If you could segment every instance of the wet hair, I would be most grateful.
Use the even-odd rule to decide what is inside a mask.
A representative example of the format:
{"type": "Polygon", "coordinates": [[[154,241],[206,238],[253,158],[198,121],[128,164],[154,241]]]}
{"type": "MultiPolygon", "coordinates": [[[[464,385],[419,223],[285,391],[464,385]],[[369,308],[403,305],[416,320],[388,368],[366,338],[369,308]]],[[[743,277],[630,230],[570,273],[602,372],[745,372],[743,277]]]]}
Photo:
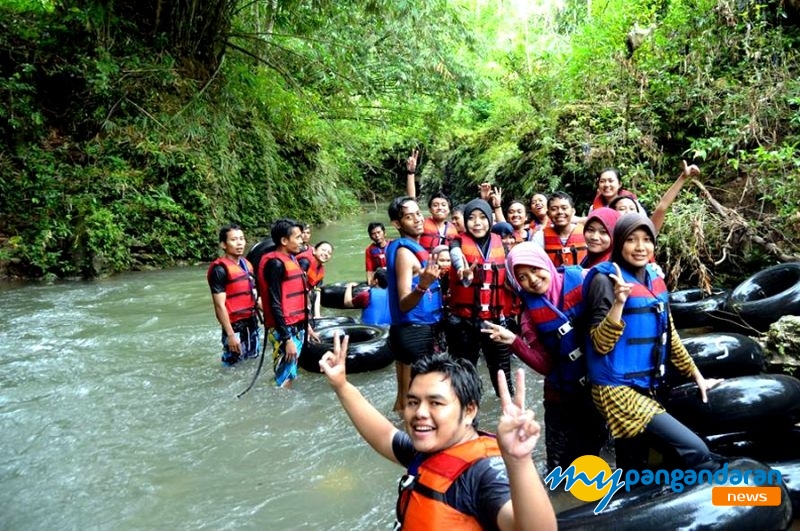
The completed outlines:
{"type": "Polygon", "coordinates": [[[281,218],[274,222],[271,228],[271,237],[277,246],[283,245],[281,243],[281,239],[290,237],[293,228],[299,228],[302,232],[303,224],[295,220],[287,218],[281,218]]]}
{"type": "Polygon", "coordinates": [[[314,247],[315,250],[320,248],[321,245],[326,244],[330,246],[332,251],[334,248],[333,244],[328,241],[324,240],[322,240],[315,244],[314,247]]]}
{"type": "MultiPolygon", "coordinates": [[[[445,379],[449,379],[454,392],[460,403],[462,415],[469,404],[474,403],[477,409],[479,407],[482,394],[482,383],[477,370],[473,364],[466,359],[454,358],[445,353],[437,353],[432,355],[422,357],[411,365],[411,375],[410,379],[411,383],[416,376],[432,373],[442,373],[445,379]]],[[[472,425],[477,428],[478,420],[476,415],[472,425]]]]}
{"type": "Polygon", "coordinates": [[[388,287],[388,274],[386,268],[380,267],[375,270],[373,278],[377,281],[378,287],[385,289],[388,287]]]}
{"type": "Polygon", "coordinates": [[[415,199],[409,196],[400,196],[393,199],[388,208],[388,216],[391,221],[399,221],[402,216],[402,210],[404,205],[409,202],[415,202],[415,199]]]}
{"type": "Polygon", "coordinates": [[[555,200],[559,199],[568,201],[569,205],[574,208],[574,202],[571,196],[567,192],[561,191],[554,191],[549,197],[547,202],[548,210],[551,203],[555,200]]]}
{"type": "Polygon", "coordinates": [[[448,196],[443,193],[444,192],[439,191],[439,192],[434,193],[428,201],[428,208],[430,209],[434,200],[437,199],[444,199],[448,202],[447,203],[449,209],[451,206],[451,202],[448,196]]]}
{"type": "Polygon", "coordinates": [[[233,230],[243,230],[242,227],[237,224],[229,224],[222,227],[219,232],[219,243],[226,243],[227,241],[228,233],[233,230]]]}
{"type": "Polygon", "coordinates": [[[621,177],[620,172],[617,168],[611,167],[607,167],[602,169],[601,170],[598,174],[597,179],[598,182],[599,180],[601,175],[602,175],[607,172],[613,172],[616,177],[618,181],[621,185],[621,177]]]}
{"type": "Polygon", "coordinates": [[[367,227],[368,231],[368,235],[372,236],[371,235],[372,231],[376,229],[376,228],[380,228],[384,233],[386,231],[385,228],[384,224],[381,222],[370,222],[367,227]]]}

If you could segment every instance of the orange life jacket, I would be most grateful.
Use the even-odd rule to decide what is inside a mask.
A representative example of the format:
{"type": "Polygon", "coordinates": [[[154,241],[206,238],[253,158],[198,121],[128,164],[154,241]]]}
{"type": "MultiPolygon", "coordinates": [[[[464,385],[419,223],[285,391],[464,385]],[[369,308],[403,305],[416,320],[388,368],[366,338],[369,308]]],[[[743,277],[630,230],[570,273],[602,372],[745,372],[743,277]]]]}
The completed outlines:
{"type": "Polygon", "coordinates": [[[423,233],[420,237],[419,242],[425,250],[431,251],[435,247],[439,245],[449,245],[452,240],[458,235],[455,225],[445,220],[445,230],[443,236],[436,223],[432,218],[429,217],[424,219],[423,233]]]}
{"type": "Polygon", "coordinates": [[[421,463],[414,478],[407,476],[401,480],[401,489],[397,507],[397,518],[403,531],[456,530],[463,531],[479,531],[483,529],[475,517],[460,512],[445,503],[445,494],[454,481],[473,464],[481,459],[500,455],[499,447],[495,438],[487,435],[482,435],[477,438],[447,449],[429,457],[421,463]]]}
{"type": "Polygon", "coordinates": [[[550,258],[556,267],[564,265],[579,265],[588,252],[587,246],[583,234],[583,225],[579,224],[574,227],[567,240],[566,244],[561,244],[561,239],[553,227],[548,226],[543,229],[544,244],[544,248],[550,258]]]}
{"type": "Polygon", "coordinates": [[[281,296],[281,305],[286,325],[290,326],[306,320],[307,303],[306,296],[308,290],[304,272],[294,258],[284,252],[274,251],[263,256],[259,265],[257,278],[259,291],[262,295],[265,327],[274,328],[277,324],[267,299],[268,289],[264,275],[265,264],[272,259],[278,259],[283,263],[285,270],[284,276],[281,280],[282,285],[281,296]]]}
{"type": "Polygon", "coordinates": [[[308,261],[309,265],[306,274],[307,282],[309,288],[313,288],[320,284],[324,277],[325,273],[324,265],[318,261],[314,255],[314,248],[310,246],[307,249],[297,254],[295,257],[299,264],[300,259],[304,259],[308,261]]]}
{"type": "Polygon", "coordinates": [[[226,257],[220,257],[212,262],[207,272],[207,278],[210,282],[212,270],[218,265],[222,265],[226,270],[227,278],[225,289],[226,297],[225,306],[231,324],[255,316],[256,300],[253,294],[253,286],[252,279],[253,267],[245,258],[246,271],[236,262],[226,257]]]}
{"type": "Polygon", "coordinates": [[[466,318],[494,319],[499,317],[507,303],[506,299],[509,294],[505,285],[506,276],[505,263],[506,254],[500,237],[495,234],[490,234],[490,239],[488,257],[484,258],[478,246],[470,235],[464,234],[459,237],[461,241],[461,249],[464,255],[467,267],[477,263],[471,284],[464,286],[455,270],[451,268],[450,275],[448,305],[452,314],[466,318]]]}

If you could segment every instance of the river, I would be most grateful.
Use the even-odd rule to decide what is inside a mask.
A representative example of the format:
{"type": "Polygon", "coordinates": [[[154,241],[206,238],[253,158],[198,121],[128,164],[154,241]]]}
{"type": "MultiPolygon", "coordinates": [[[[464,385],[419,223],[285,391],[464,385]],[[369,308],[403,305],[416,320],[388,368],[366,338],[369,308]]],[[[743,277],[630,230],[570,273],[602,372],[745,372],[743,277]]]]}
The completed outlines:
{"type": "MultiPolygon", "coordinates": [[[[0,430],[3,448],[0,457],[0,528],[17,531],[52,529],[195,529],[370,530],[391,528],[400,468],[378,457],[356,433],[322,375],[303,372],[292,391],[274,388],[268,363],[255,387],[240,399],[234,398],[248,385],[257,365],[255,359],[227,369],[219,361],[219,333],[205,276],[207,265],[133,273],[92,281],[44,283],[7,283],[0,285],[0,430]]],[[[385,206],[315,230],[311,241],[330,240],[336,248],[327,269],[327,281],[362,280],[367,222],[386,219],[385,206]]],[[[353,375],[351,379],[378,408],[390,415],[395,393],[394,369],[389,367],[381,371],[353,375]]],[[[482,409],[483,428],[492,429],[500,412],[484,365],[480,368],[487,394],[482,409]]],[[[531,403],[541,402],[541,384],[527,394],[531,403]]],[[[541,381],[529,370],[529,383],[541,381]]]]}

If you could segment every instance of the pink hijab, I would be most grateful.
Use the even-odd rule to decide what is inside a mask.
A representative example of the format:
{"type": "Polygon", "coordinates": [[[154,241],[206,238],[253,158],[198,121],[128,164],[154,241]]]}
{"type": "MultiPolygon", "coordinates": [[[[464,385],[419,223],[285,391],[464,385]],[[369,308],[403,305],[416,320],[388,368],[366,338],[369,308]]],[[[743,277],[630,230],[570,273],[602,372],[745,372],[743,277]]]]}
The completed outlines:
{"type": "Polygon", "coordinates": [[[545,269],[550,273],[551,279],[550,285],[544,296],[556,306],[560,300],[563,283],[563,276],[556,269],[552,261],[541,246],[537,243],[533,242],[521,242],[512,248],[508,254],[506,260],[506,270],[508,282],[516,291],[521,293],[523,291],[516,279],[513,268],[517,265],[526,265],[541,269],[545,269]]]}
{"type": "Polygon", "coordinates": [[[603,225],[610,236],[612,237],[611,244],[607,250],[601,254],[597,255],[588,254],[584,262],[580,265],[587,269],[597,264],[608,260],[612,254],[614,239],[613,241],[614,228],[621,215],[618,211],[608,207],[603,207],[592,210],[584,224],[584,231],[591,221],[597,220],[603,225]]]}

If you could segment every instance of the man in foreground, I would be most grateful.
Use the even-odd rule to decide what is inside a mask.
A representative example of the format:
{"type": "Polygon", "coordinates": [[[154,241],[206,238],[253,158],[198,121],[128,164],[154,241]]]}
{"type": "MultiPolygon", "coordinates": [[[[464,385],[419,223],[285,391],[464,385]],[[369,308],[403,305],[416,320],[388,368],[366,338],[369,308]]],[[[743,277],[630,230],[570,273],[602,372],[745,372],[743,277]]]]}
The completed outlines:
{"type": "Polygon", "coordinates": [[[495,436],[477,429],[477,417],[481,395],[481,381],[474,366],[465,360],[455,360],[444,353],[422,358],[412,365],[411,381],[403,412],[406,431],[401,431],[367,401],[357,388],[346,380],[345,366],[348,338],[334,337],[334,351],[326,353],[320,361],[320,367],[359,433],[382,456],[407,468],[407,474],[401,479],[397,512],[398,523],[404,531],[437,529],[556,530],[556,518],[542,482],[530,456],[541,432],[532,411],[524,409],[524,372],[520,370],[516,377],[517,394],[512,401],[501,370],[498,377],[502,410],[495,436]]]}

